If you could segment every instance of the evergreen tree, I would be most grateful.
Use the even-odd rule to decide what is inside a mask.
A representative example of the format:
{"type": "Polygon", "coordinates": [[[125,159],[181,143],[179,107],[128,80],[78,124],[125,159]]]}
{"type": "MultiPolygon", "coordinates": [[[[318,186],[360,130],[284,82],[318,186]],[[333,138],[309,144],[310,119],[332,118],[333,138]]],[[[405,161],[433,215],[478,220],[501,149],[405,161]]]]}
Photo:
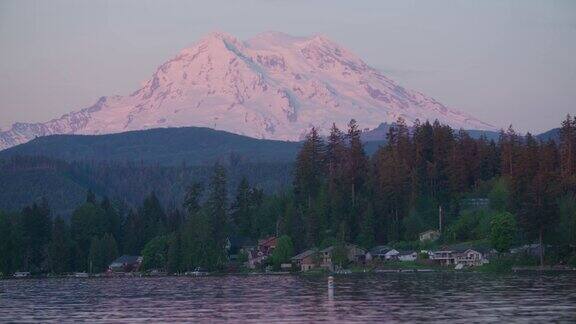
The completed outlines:
{"type": "Polygon", "coordinates": [[[339,185],[342,181],[344,176],[345,165],[347,153],[346,138],[344,133],[337,128],[335,124],[333,124],[330,133],[326,147],[326,153],[325,160],[327,172],[328,184],[328,190],[331,195],[333,195],[339,185]]]}
{"type": "Polygon", "coordinates": [[[308,246],[316,246],[320,241],[320,215],[321,211],[319,210],[322,208],[312,201],[312,205],[308,208],[303,209],[305,224],[306,242],[308,246]]]}
{"type": "Polygon", "coordinates": [[[418,234],[425,230],[424,224],[421,217],[414,207],[409,213],[408,217],[403,219],[403,225],[405,229],[404,238],[407,241],[413,241],[418,239],[418,234]]]}
{"type": "Polygon", "coordinates": [[[319,192],[322,182],[325,170],[325,146],[316,128],[312,128],[296,158],[294,182],[294,190],[297,200],[306,207],[310,207],[313,200],[319,192]]]}
{"type": "Polygon", "coordinates": [[[559,205],[560,223],[559,221],[558,231],[560,242],[571,246],[576,250],[576,193],[569,193],[560,199],[559,205]]]}
{"type": "Polygon", "coordinates": [[[19,254],[20,256],[21,243],[18,239],[16,224],[13,224],[13,220],[7,214],[0,212],[0,273],[5,275],[10,274],[18,270],[20,263],[19,254]]]}
{"type": "Polygon", "coordinates": [[[61,217],[57,217],[54,221],[54,223],[52,227],[51,240],[48,247],[49,268],[52,273],[65,273],[73,270],[73,264],[71,259],[73,256],[73,246],[69,231],[64,221],[61,217]]]}
{"type": "Polygon", "coordinates": [[[226,175],[225,170],[221,165],[217,164],[214,168],[213,174],[209,186],[208,199],[203,207],[197,211],[193,208],[189,208],[189,213],[187,221],[182,232],[182,260],[181,267],[187,269],[192,269],[196,267],[202,267],[210,269],[221,269],[226,261],[225,249],[228,239],[228,213],[226,183],[226,175]]]}
{"type": "Polygon", "coordinates": [[[514,176],[515,166],[518,162],[517,160],[518,158],[520,141],[518,136],[512,127],[512,125],[510,125],[507,132],[501,131],[500,136],[499,143],[501,151],[501,171],[503,175],[514,176]]]}
{"type": "Polygon", "coordinates": [[[278,270],[281,268],[281,264],[286,263],[290,263],[290,259],[294,254],[294,249],[292,241],[290,237],[286,235],[283,235],[278,238],[276,247],[272,253],[271,257],[271,261],[274,269],[278,270]]]}
{"type": "Polygon", "coordinates": [[[436,119],[433,125],[433,160],[430,166],[430,171],[431,195],[439,204],[444,205],[448,204],[450,199],[449,162],[450,151],[453,146],[455,141],[453,131],[449,126],[441,125],[436,119]]]}
{"type": "Polygon", "coordinates": [[[210,222],[212,236],[213,240],[218,248],[223,250],[228,236],[228,213],[226,182],[226,174],[225,170],[221,165],[217,164],[214,168],[214,171],[209,188],[209,194],[206,209],[210,222]]]}
{"type": "Polygon", "coordinates": [[[177,232],[168,243],[169,245],[167,255],[167,273],[179,273],[185,270],[183,266],[183,260],[182,253],[183,255],[182,246],[182,241],[180,232],[177,232]]]}
{"type": "Polygon", "coordinates": [[[41,205],[34,204],[30,207],[24,208],[20,216],[22,234],[22,238],[24,254],[24,269],[31,271],[41,271],[45,270],[45,258],[47,253],[46,246],[50,239],[51,231],[50,211],[45,200],[44,200],[41,205]]]}
{"type": "Polygon", "coordinates": [[[433,162],[433,136],[434,130],[431,124],[427,121],[423,124],[415,126],[413,138],[414,144],[414,175],[412,179],[412,202],[417,198],[415,197],[430,196],[431,194],[431,185],[430,174],[432,171],[431,167],[433,162]]]}
{"type": "Polygon", "coordinates": [[[143,259],[142,264],[142,269],[145,270],[166,270],[167,268],[169,245],[170,237],[163,235],[162,236],[158,236],[149,241],[144,247],[142,251],[142,255],[143,259]]]}
{"type": "Polygon", "coordinates": [[[367,205],[362,215],[362,221],[360,234],[358,239],[358,243],[363,247],[368,249],[374,247],[375,243],[374,221],[373,210],[370,204],[367,205]]]}
{"type": "Polygon", "coordinates": [[[221,268],[225,259],[223,246],[218,244],[213,235],[212,226],[213,224],[211,219],[205,211],[202,210],[189,218],[184,228],[182,236],[182,268],[189,270],[199,267],[216,270],[221,268]]]}
{"type": "Polygon", "coordinates": [[[477,142],[478,150],[478,161],[479,165],[478,176],[480,180],[485,181],[489,180],[498,175],[499,173],[500,158],[498,149],[496,144],[493,140],[489,141],[487,139],[483,134],[477,142]]]}
{"type": "MultiPolygon", "coordinates": [[[[557,204],[558,190],[558,180],[554,181],[554,168],[542,153],[547,151],[542,149],[531,135],[528,133],[525,139],[525,144],[521,151],[520,161],[516,170],[513,176],[515,205],[516,205],[520,223],[529,237],[536,237],[542,245],[544,236],[550,229],[555,228],[558,214],[557,204]]],[[[542,264],[544,256],[543,252],[540,257],[542,264]]]]}
{"type": "Polygon", "coordinates": [[[101,207],[90,202],[86,202],[74,211],[71,218],[71,235],[77,246],[77,255],[79,270],[86,270],[88,266],[88,256],[90,249],[92,239],[101,237],[106,233],[109,226],[105,212],[101,207]]]}
{"type": "Polygon", "coordinates": [[[513,215],[507,212],[500,212],[493,215],[491,222],[491,235],[490,233],[491,244],[493,248],[500,252],[508,252],[514,240],[516,233],[516,223],[515,219],[513,215]]]}
{"type": "Polygon", "coordinates": [[[108,226],[105,232],[112,234],[117,242],[120,242],[122,239],[122,221],[121,216],[119,212],[116,207],[114,207],[112,203],[108,197],[104,197],[100,204],[101,209],[103,210],[106,216],[106,222],[108,226]]]}
{"type": "Polygon", "coordinates": [[[368,165],[368,160],[362,142],[360,138],[361,132],[355,120],[351,120],[348,126],[349,127],[347,135],[350,145],[347,158],[347,176],[350,186],[350,199],[353,207],[355,205],[358,195],[361,194],[367,181],[368,165]]]}
{"type": "Polygon", "coordinates": [[[305,236],[303,223],[300,211],[296,209],[294,205],[294,201],[293,197],[285,197],[285,200],[278,223],[279,235],[285,235],[291,237],[293,242],[295,251],[298,252],[303,251],[307,246],[306,240],[305,236]]]}
{"type": "Polygon", "coordinates": [[[143,243],[149,242],[153,238],[166,232],[166,216],[162,207],[159,200],[154,192],[153,192],[144,200],[142,208],[139,213],[141,215],[143,223],[143,243]]]}
{"type": "Polygon", "coordinates": [[[415,171],[411,167],[414,163],[413,155],[411,152],[413,147],[410,141],[408,130],[402,119],[399,119],[395,125],[390,128],[387,135],[388,143],[377,151],[373,159],[373,172],[372,184],[374,195],[374,205],[380,217],[375,220],[376,232],[378,233],[377,240],[381,242],[398,240],[401,236],[401,228],[402,220],[408,213],[411,197],[419,189],[413,189],[415,171]]]}
{"type": "Polygon", "coordinates": [[[119,256],[119,251],[117,242],[114,237],[114,236],[108,233],[103,236],[102,240],[106,253],[105,252],[106,260],[106,267],[119,256]]]}
{"type": "Polygon", "coordinates": [[[143,221],[141,217],[138,213],[133,210],[130,210],[123,226],[123,233],[124,245],[122,250],[126,254],[134,255],[138,255],[145,244],[144,237],[144,226],[143,221]]]}
{"type": "Polygon", "coordinates": [[[252,205],[251,189],[247,179],[243,177],[238,187],[235,199],[231,209],[231,216],[235,231],[242,236],[247,237],[252,237],[253,225],[253,216],[255,211],[252,205]]]}
{"type": "Polygon", "coordinates": [[[184,202],[184,206],[189,215],[193,215],[199,211],[201,207],[200,200],[201,196],[203,192],[203,186],[200,182],[195,182],[190,185],[186,190],[184,202]]]}
{"type": "Polygon", "coordinates": [[[94,206],[97,202],[95,193],[91,190],[88,190],[87,193],[86,198],[86,202],[89,203],[94,204],[94,206]]]}
{"type": "Polygon", "coordinates": [[[568,114],[562,124],[560,131],[560,169],[561,177],[565,190],[576,191],[576,116],[573,118],[568,114]]]}
{"type": "Polygon", "coordinates": [[[509,199],[509,194],[508,185],[506,179],[502,178],[496,181],[491,191],[489,192],[488,197],[491,209],[498,212],[503,212],[507,210],[508,203],[509,199]]]}
{"type": "Polygon", "coordinates": [[[118,256],[117,244],[113,236],[109,234],[104,234],[101,238],[95,237],[92,238],[90,243],[88,269],[92,273],[100,273],[105,271],[113,260],[118,256]]]}
{"type": "Polygon", "coordinates": [[[185,221],[185,219],[184,215],[180,210],[176,208],[171,208],[167,213],[167,221],[166,228],[167,226],[167,231],[171,233],[178,231],[183,225],[185,221]]]}

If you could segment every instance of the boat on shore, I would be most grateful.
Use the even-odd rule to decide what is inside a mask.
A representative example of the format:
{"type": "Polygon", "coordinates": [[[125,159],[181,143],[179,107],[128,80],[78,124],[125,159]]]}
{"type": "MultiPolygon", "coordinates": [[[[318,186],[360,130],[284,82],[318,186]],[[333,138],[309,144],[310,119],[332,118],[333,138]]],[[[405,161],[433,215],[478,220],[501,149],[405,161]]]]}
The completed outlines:
{"type": "Polygon", "coordinates": [[[30,277],[31,273],[29,272],[15,272],[13,276],[15,278],[26,278],[30,277]]]}
{"type": "Polygon", "coordinates": [[[195,271],[191,271],[185,272],[186,277],[187,276],[197,276],[195,277],[201,276],[205,276],[209,275],[209,272],[207,270],[200,267],[198,267],[193,270],[195,271]]]}
{"type": "Polygon", "coordinates": [[[77,272],[72,275],[75,278],[88,278],[91,276],[88,273],[84,272],[77,272]]]}
{"type": "Polygon", "coordinates": [[[512,271],[516,273],[517,272],[576,272],[576,268],[574,268],[567,266],[557,265],[559,266],[516,266],[512,267],[512,271]]]}

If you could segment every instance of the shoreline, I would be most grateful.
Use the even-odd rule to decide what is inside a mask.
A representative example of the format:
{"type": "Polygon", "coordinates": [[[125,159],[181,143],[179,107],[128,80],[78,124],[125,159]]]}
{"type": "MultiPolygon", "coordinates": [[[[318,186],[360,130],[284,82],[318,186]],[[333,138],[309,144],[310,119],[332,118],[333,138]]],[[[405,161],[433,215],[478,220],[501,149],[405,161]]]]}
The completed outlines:
{"type": "Polygon", "coordinates": [[[346,276],[396,274],[400,273],[404,274],[449,273],[488,274],[553,274],[576,273],[576,268],[547,266],[542,267],[538,266],[515,266],[509,271],[478,271],[474,269],[459,270],[451,269],[378,269],[363,271],[337,272],[321,271],[297,272],[217,272],[200,275],[170,274],[150,274],[133,272],[125,273],[118,273],[113,275],[101,274],[89,274],[80,276],[72,274],[54,275],[31,275],[24,277],[2,276],[0,280],[22,280],[55,279],[103,279],[126,278],[151,278],[184,277],[196,278],[207,277],[238,276],[333,276],[343,277],[346,276]]]}

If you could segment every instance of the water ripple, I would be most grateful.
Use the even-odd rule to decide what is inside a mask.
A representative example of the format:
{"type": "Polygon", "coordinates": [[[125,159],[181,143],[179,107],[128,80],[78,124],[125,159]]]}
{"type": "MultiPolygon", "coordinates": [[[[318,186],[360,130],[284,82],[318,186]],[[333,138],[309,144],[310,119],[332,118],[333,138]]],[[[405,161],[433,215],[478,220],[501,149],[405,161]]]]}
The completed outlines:
{"type": "Polygon", "coordinates": [[[333,297],[329,298],[326,277],[291,276],[218,276],[197,278],[183,277],[151,278],[133,278],[8,280],[0,281],[0,322],[49,322],[60,323],[89,321],[95,323],[126,322],[321,322],[445,322],[465,323],[486,322],[576,322],[576,276],[567,274],[543,276],[521,275],[496,276],[467,273],[429,273],[425,274],[394,274],[336,276],[333,297]]]}

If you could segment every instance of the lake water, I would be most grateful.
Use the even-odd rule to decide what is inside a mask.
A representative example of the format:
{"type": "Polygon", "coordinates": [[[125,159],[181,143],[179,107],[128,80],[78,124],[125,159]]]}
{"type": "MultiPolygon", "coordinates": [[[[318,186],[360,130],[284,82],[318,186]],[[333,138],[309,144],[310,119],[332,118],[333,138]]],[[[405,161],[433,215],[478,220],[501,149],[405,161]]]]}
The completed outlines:
{"type": "Polygon", "coordinates": [[[196,322],[200,321],[257,322],[416,322],[421,321],[454,322],[549,322],[553,321],[576,322],[576,274],[538,275],[489,275],[469,273],[392,273],[386,274],[335,276],[333,294],[328,289],[327,276],[298,276],[294,275],[274,276],[231,276],[146,278],[52,279],[0,280],[0,322],[77,322],[81,321],[98,322],[196,322]]]}

